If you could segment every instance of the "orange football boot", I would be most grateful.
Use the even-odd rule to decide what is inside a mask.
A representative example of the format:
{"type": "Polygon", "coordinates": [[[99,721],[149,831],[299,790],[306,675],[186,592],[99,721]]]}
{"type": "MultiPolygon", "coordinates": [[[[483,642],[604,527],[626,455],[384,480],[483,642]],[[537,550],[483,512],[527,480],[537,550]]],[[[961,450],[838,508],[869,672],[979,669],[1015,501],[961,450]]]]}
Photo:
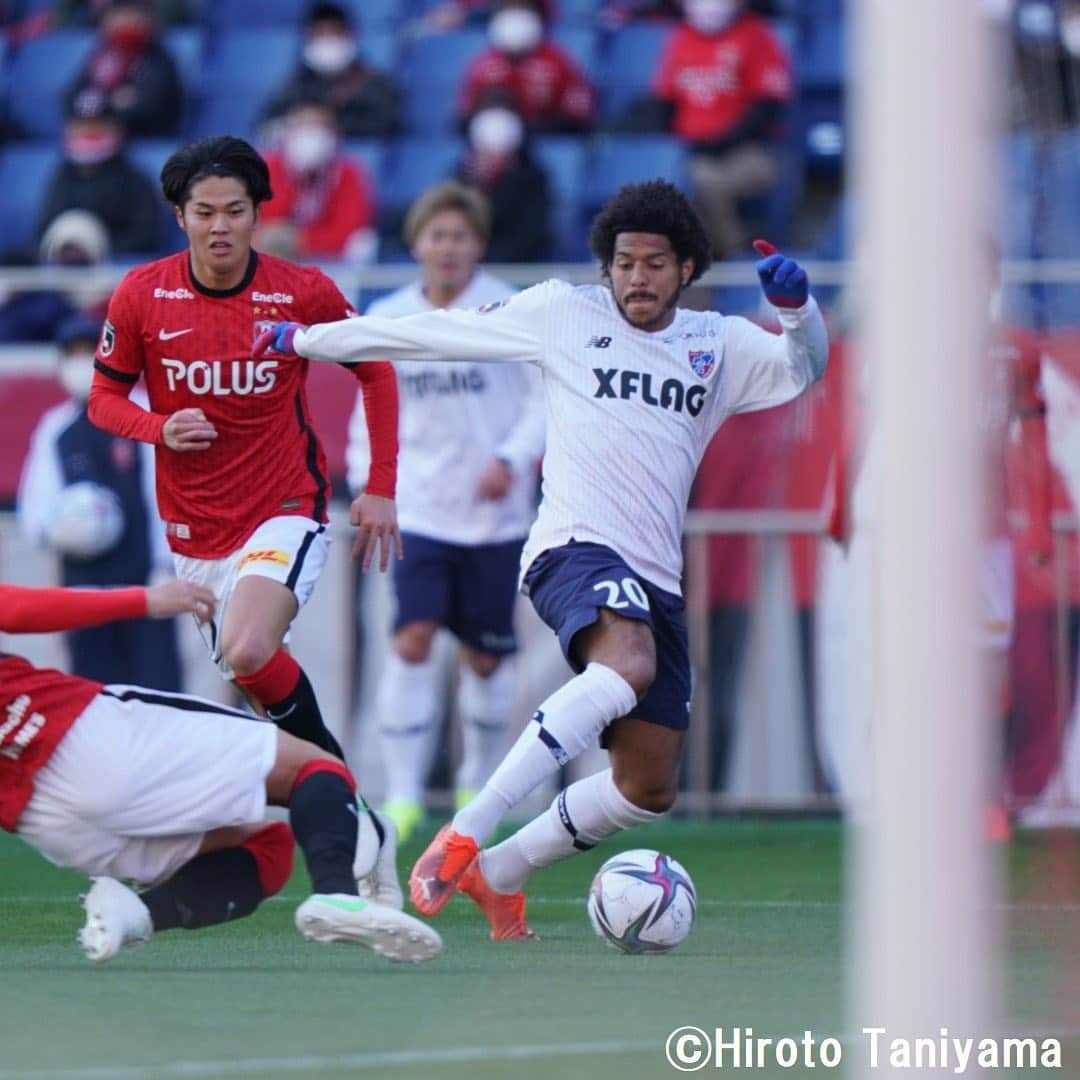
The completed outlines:
{"type": "Polygon", "coordinates": [[[499,893],[492,888],[484,876],[478,858],[469,865],[460,881],[459,890],[467,895],[479,906],[491,925],[491,940],[496,941],[525,940],[539,940],[536,934],[527,925],[525,919],[526,896],[522,890],[514,894],[499,893]]]}
{"type": "Polygon", "coordinates": [[[462,876],[478,854],[479,848],[474,838],[455,833],[448,822],[438,832],[413,867],[409,878],[410,896],[415,907],[425,916],[434,916],[444,908],[456,891],[462,876]]]}

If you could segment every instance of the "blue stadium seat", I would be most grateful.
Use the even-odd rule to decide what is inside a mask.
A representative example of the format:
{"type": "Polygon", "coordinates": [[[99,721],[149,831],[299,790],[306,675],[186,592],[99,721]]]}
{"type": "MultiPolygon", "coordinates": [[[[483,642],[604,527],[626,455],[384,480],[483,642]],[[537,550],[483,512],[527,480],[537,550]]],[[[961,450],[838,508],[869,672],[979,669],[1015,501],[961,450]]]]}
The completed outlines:
{"type": "Polygon", "coordinates": [[[9,102],[9,118],[27,135],[33,137],[52,137],[58,135],[62,126],[65,94],[81,70],[92,47],[95,34],[89,30],[63,30],[32,40],[22,46],[12,60],[9,72],[10,97],[9,102]]]}
{"type": "Polygon", "coordinates": [[[672,31],[670,26],[641,23],[626,26],[613,35],[604,58],[600,61],[598,81],[601,99],[601,113],[604,119],[612,120],[618,117],[633,100],[648,94],[665,44],[672,31]]]}
{"type": "Polygon", "coordinates": [[[797,46],[794,61],[796,82],[801,90],[830,89],[842,87],[845,83],[846,69],[846,24],[842,21],[820,21],[804,28],[797,46]]]}
{"type": "Polygon", "coordinates": [[[456,99],[466,69],[471,61],[486,47],[486,36],[482,30],[467,30],[459,32],[421,38],[409,47],[404,66],[407,98],[406,111],[408,131],[414,134],[443,135],[453,130],[456,99]]]}
{"type": "Polygon", "coordinates": [[[198,27],[177,27],[165,31],[162,35],[162,43],[176,64],[185,93],[185,106],[181,130],[186,130],[197,113],[198,104],[203,92],[203,31],[198,27]]]}
{"type": "Polygon", "coordinates": [[[577,64],[590,79],[594,79],[597,59],[597,35],[591,28],[558,26],[552,36],[552,40],[566,50],[577,64]]]}
{"type": "Polygon", "coordinates": [[[602,0],[557,0],[557,27],[575,26],[594,27],[596,23],[596,16],[602,4],[602,0]]]}
{"type": "Polygon", "coordinates": [[[847,137],[843,93],[839,90],[819,90],[802,93],[794,106],[790,120],[795,151],[808,167],[821,170],[839,170],[844,166],[847,137]]]}
{"type": "Polygon", "coordinates": [[[375,29],[385,30],[395,28],[407,17],[409,5],[403,0],[349,0],[344,6],[351,10],[356,24],[364,35],[375,29]]]}
{"type": "Polygon", "coordinates": [[[548,175],[554,203],[555,259],[575,261],[586,257],[587,249],[586,239],[582,230],[579,197],[584,178],[586,149],[582,140],[574,137],[547,137],[534,140],[532,151],[538,162],[548,175]]]}
{"type": "Polygon", "coordinates": [[[373,188],[378,194],[388,152],[387,145],[383,140],[375,139],[352,139],[345,142],[343,148],[345,154],[361,163],[369,176],[373,188]]]}
{"type": "Polygon", "coordinates": [[[583,208],[588,214],[595,210],[624,184],[660,178],[666,179],[683,187],[687,185],[685,149],[679,140],[666,136],[635,136],[605,137],[597,141],[587,166],[582,194],[583,208]]]}
{"type": "Polygon", "coordinates": [[[362,58],[373,67],[392,75],[397,79],[399,44],[399,37],[392,29],[383,28],[364,33],[360,41],[360,50],[362,58]]]}
{"type": "Polygon", "coordinates": [[[222,36],[209,61],[205,85],[212,90],[201,103],[195,127],[198,135],[231,134],[247,138],[253,137],[260,116],[279,86],[288,78],[296,63],[298,52],[298,30],[278,29],[232,30],[222,36]]]}
{"type": "Polygon", "coordinates": [[[407,207],[425,188],[448,178],[464,153],[463,141],[451,136],[439,138],[405,138],[397,141],[387,156],[380,178],[382,186],[379,192],[380,204],[389,207],[407,207]]]}
{"type": "Polygon", "coordinates": [[[220,29],[246,29],[251,27],[266,28],[276,27],[293,28],[299,26],[305,12],[311,5],[311,0],[213,0],[208,6],[208,18],[211,26],[220,29]]]}
{"type": "Polygon", "coordinates": [[[145,174],[159,195],[161,209],[160,248],[161,252],[172,252],[180,250],[186,245],[186,238],[176,222],[174,209],[160,194],[160,173],[163,166],[172,153],[181,146],[184,142],[170,139],[135,139],[129,144],[128,155],[133,164],[145,174]]]}
{"type": "Polygon", "coordinates": [[[4,194],[4,210],[0,217],[0,251],[28,250],[33,243],[39,216],[52,175],[60,163],[61,157],[59,147],[53,144],[26,143],[22,144],[9,144],[0,157],[0,189],[4,194]]]}

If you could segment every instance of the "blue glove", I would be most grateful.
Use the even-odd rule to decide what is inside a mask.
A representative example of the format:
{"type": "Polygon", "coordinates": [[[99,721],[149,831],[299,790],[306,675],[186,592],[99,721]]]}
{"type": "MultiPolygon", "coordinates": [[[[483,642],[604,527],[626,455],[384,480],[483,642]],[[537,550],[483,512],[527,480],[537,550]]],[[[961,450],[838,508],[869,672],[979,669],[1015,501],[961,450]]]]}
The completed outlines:
{"type": "Polygon", "coordinates": [[[295,356],[294,339],[297,331],[305,328],[302,324],[291,322],[280,322],[263,331],[255,340],[252,350],[253,357],[258,358],[270,351],[288,356],[295,356]]]}
{"type": "Polygon", "coordinates": [[[806,272],[795,261],[780,254],[774,246],[765,240],[756,240],[753,245],[756,251],[763,257],[755,266],[765,296],[772,305],[778,308],[798,309],[807,302],[809,295],[809,284],[806,272]]]}

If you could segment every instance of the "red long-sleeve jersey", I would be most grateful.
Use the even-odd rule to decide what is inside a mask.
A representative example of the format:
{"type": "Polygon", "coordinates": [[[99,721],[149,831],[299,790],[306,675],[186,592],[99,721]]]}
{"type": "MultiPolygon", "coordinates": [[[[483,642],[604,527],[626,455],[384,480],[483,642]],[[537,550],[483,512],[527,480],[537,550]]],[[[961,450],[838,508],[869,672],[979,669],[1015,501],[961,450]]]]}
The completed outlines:
{"type": "MultiPolygon", "coordinates": [[[[95,363],[96,373],[88,404],[91,421],[114,434],[157,444],[156,469],[158,504],[174,552],[203,559],[221,558],[238,549],[257,526],[273,516],[296,514],[325,523],[330,486],[324,451],[312,425],[306,393],[307,360],[292,357],[252,358],[252,343],[261,331],[279,320],[307,324],[340,320],[354,314],[337,287],[320,271],[254,252],[243,280],[233,290],[209,290],[192,275],[187,251],[131,270],[113,295],[95,363]],[[182,453],[165,448],[161,431],[169,415],[186,408],[201,408],[218,433],[209,449],[182,453]],[[152,410],[148,412],[128,399],[130,388],[143,376],[152,410]]],[[[390,364],[358,364],[354,370],[362,386],[374,457],[368,492],[393,498],[396,479],[398,405],[396,377],[390,364]]]]}
{"type": "MultiPolygon", "coordinates": [[[[100,683],[49,669],[38,669],[23,658],[0,652],[0,828],[12,832],[33,793],[33,777],[49,760],[63,737],[102,688],[100,683]]],[[[146,592],[143,588],[104,590],[39,589],[0,584],[0,632],[25,633],[70,630],[128,618],[144,617],[147,613],[146,592]]]]}

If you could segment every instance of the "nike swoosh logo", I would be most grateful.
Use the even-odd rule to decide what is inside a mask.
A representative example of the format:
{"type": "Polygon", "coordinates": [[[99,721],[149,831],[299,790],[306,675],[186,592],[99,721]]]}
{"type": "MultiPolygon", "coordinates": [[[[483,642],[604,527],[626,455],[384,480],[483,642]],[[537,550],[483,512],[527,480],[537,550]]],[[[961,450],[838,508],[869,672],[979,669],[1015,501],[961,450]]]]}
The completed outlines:
{"type": "Polygon", "coordinates": [[[167,332],[163,329],[159,329],[159,340],[164,341],[170,340],[179,336],[192,332],[193,328],[187,328],[172,332],[167,332]]]}

